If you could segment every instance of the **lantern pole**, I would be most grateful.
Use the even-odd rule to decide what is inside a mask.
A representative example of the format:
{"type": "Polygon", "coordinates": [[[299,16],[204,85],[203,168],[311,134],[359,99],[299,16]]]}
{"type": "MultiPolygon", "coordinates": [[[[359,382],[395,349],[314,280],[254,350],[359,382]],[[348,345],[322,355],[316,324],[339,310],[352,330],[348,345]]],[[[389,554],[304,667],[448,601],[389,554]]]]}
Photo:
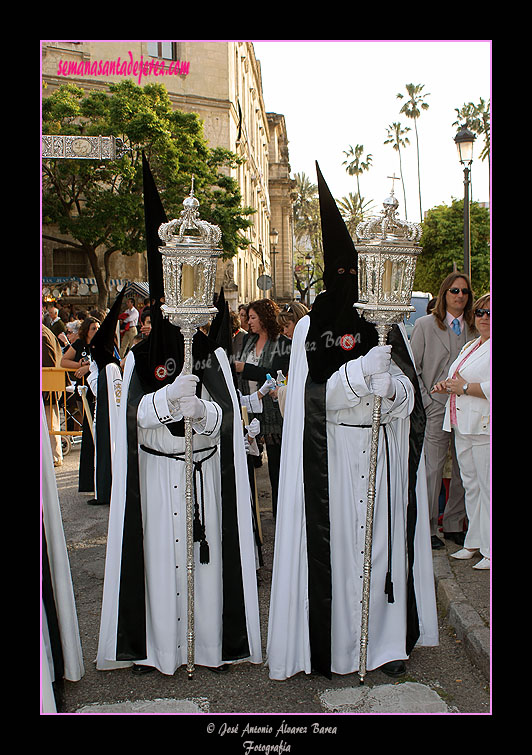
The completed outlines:
{"type": "MultiPolygon", "coordinates": [[[[193,527],[194,510],[193,489],[193,439],[192,418],[184,416],[185,438],[185,468],[186,472],[185,487],[186,513],[187,591],[187,674],[189,679],[193,679],[195,657],[194,596],[194,550],[193,527]]],[[[184,365],[183,370],[184,374],[192,374],[192,344],[194,335],[197,329],[196,325],[184,326],[180,329],[184,338],[184,365]]]]}
{"type": "MultiPolygon", "coordinates": [[[[415,310],[411,303],[417,255],[423,250],[417,242],[421,235],[421,225],[399,220],[396,216],[398,201],[394,196],[392,187],[391,195],[383,204],[384,210],[379,217],[360,223],[355,231],[362,244],[356,246],[359,261],[358,268],[359,302],[354,305],[367,320],[376,326],[379,346],[385,345],[388,333],[393,324],[401,322],[404,316],[415,310]]],[[[359,672],[360,684],[364,683],[367,670],[367,651],[369,632],[369,614],[374,513],[379,436],[381,420],[382,397],[374,395],[366,515],[362,597],[359,672]]]]}
{"type": "MultiPolygon", "coordinates": [[[[217,310],[212,304],[213,299],[217,259],[223,252],[218,246],[221,240],[221,231],[218,227],[200,219],[198,210],[199,202],[194,196],[194,177],[192,177],[192,187],[189,195],[183,202],[184,208],[179,219],[162,224],[159,228],[159,236],[166,244],[158,249],[163,256],[163,272],[165,303],[161,306],[162,313],[174,325],[180,328],[184,341],[184,357],[183,374],[192,374],[192,344],[197,328],[208,323],[217,310]],[[193,286],[183,276],[183,266],[194,269],[193,286]],[[185,230],[193,230],[195,235],[185,235],[185,230]]],[[[193,678],[195,657],[194,603],[194,546],[193,527],[194,511],[193,488],[193,439],[192,418],[185,416],[185,476],[187,577],[187,672],[189,680],[193,678]]]]}

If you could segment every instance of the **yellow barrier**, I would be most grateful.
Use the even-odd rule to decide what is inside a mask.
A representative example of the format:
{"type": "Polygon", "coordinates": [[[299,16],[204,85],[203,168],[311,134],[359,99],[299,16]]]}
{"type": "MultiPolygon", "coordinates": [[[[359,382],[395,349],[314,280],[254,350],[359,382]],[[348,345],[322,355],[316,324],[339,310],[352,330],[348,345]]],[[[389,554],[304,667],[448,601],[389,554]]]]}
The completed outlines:
{"type": "MultiPolygon", "coordinates": [[[[58,420],[59,414],[59,404],[62,393],[63,399],[62,403],[65,419],[65,429],[49,429],[50,435],[73,436],[82,436],[82,430],[71,430],[67,429],[67,413],[66,409],[68,396],[66,374],[69,371],[61,367],[42,367],[42,390],[43,394],[48,394],[45,399],[45,405],[49,406],[50,414],[50,418],[54,417],[54,410],[58,420]]],[[[85,411],[82,403],[80,417],[78,421],[80,428],[82,428],[85,411]]],[[[79,409],[76,401],[76,413],[79,409]]]]}

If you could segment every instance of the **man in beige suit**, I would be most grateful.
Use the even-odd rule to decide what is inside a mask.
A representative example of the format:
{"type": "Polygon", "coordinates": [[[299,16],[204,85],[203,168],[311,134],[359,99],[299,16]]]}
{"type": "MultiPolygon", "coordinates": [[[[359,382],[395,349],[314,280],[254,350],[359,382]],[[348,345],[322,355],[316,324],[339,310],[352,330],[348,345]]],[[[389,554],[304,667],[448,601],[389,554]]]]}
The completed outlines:
{"type": "Polygon", "coordinates": [[[450,443],[452,462],[452,474],[448,500],[446,504],[443,519],[443,536],[463,545],[465,512],[464,493],[454,445],[454,433],[443,430],[443,425],[447,396],[429,393],[436,383],[446,378],[450,364],[455,360],[463,346],[476,335],[472,309],[473,295],[468,277],[460,273],[452,273],[442,282],[435,306],[430,314],[417,319],[411,337],[411,345],[418,373],[426,416],[425,445],[425,456],[432,542],[433,549],[444,547],[438,535],[439,496],[442,482],[443,471],[450,443]]]}

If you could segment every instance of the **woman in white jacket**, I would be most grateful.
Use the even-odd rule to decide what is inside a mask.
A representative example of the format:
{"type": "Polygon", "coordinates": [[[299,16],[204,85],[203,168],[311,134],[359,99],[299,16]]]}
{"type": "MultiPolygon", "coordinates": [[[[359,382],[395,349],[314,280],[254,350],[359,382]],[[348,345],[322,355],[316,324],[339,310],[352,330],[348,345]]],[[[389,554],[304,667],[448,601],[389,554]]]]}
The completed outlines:
{"type": "Polygon", "coordinates": [[[450,368],[447,379],[435,385],[431,392],[450,393],[442,429],[449,431],[452,426],[455,431],[457,456],[465,492],[465,503],[469,524],[463,548],[452,555],[456,559],[470,559],[479,552],[483,557],[473,568],[490,569],[490,294],[485,294],[474,304],[475,326],[481,336],[466,344],[450,368]]]}

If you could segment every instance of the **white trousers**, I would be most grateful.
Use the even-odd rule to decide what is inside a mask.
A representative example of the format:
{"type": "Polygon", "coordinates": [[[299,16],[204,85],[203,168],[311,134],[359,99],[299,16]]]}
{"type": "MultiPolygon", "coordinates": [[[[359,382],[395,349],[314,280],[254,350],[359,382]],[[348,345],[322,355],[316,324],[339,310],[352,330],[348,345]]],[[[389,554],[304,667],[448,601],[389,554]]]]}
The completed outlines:
{"type": "Polygon", "coordinates": [[[461,434],[455,427],[455,445],[463,484],[465,491],[465,506],[469,524],[464,544],[465,548],[479,548],[483,557],[490,558],[490,435],[481,435],[461,434]]]}

